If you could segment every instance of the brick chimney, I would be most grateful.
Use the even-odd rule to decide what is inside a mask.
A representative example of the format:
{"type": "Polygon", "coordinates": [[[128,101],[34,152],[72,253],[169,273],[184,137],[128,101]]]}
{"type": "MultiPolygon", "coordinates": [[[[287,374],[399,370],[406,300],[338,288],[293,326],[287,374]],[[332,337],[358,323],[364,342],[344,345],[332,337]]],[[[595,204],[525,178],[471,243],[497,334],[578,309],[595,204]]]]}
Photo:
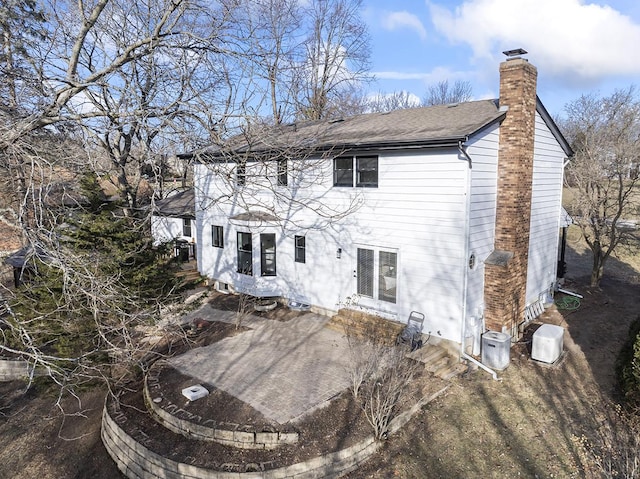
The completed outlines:
{"type": "Polygon", "coordinates": [[[485,323],[488,330],[505,332],[517,338],[518,332],[517,327],[524,320],[529,242],[536,102],[537,69],[526,60],[518,57],[503,62],[500,66],[500,108],[509,108],[500,128],[499,139],[497,199],[494,251],[485,262],[485,323]]]}

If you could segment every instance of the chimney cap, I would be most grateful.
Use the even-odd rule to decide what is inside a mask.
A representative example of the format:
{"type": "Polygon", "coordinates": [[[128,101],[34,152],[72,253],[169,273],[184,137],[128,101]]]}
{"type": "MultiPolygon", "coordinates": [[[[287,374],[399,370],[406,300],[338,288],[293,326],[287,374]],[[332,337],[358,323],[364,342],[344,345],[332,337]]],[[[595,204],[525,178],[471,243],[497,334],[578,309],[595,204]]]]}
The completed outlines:
{"type": "Polygon", "coordinates": [[[508,57],[510,58],[529,53],[527,51],[521,48],[516,48],[518,49],[506,50],[502,52],[502,53],[508,57]]]}

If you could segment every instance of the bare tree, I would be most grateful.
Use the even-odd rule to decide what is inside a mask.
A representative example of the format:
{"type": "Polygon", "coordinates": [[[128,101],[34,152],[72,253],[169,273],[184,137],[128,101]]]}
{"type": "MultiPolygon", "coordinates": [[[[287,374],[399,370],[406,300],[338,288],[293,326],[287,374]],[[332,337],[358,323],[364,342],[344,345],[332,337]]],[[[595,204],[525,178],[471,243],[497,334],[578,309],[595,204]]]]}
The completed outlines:
{"type": "Polygon", "coordinates": [[[349,216],[362,205],[362,193],[359,191],[338,203],[327,202],[325,198],[326,191],[320,186],[326,183],[334,175],[328,160],[340,155],[340,150],[316,150],[310,143],[310,139],[321,137],[328,125],[309,123],[299,128],[297,124],[273,126],[252,124],[247,126],[242,133],[219,145],[214,145],[195,154],[198,164],[195,175],[201,178],[206,175],[206,181],[196,181],[196,185],[202,185],[204,190],[195,192],[200,198],[200,208],[214,212],[223,211],[241,213],[243,217],[259,224],[278,224],[285,229],[323,230],[329,228],[337,221],[349,216]]]}
{"type": "Polygon", "coordinates": [[[362,4],[362,0],[311,0],[302,11],[309,24],[309,33],[304,43],[304,54],[299,60],[300,64],[295,81],[298,117],[302,119],[319,120],[343,115],[343,108],[352,111],[351,100],[355,97],[354,92],[360,88],[360,84],[369,80],[368,72],[370,52],[369,39],[366,27],[359,14],[362,4]]]}
{"type": "Polygon", "coordinates": [[[397,91],[390,94],[379,93],[371,98],[369,98],[365,105],[366,112],[387,112],[395,110],[410,108],[414,108],[422,106],[420,100],[414,95],[405,91],[397,91]]]}
{"type": "Polygon", "coordinates": [[[443,105],[468,101],[472,99],[472,87],[469,81],[456,80],[452,87],[447,79],[429,87],[426,95],[423,101],[423,106],[443,105]]]}
{"type": "Polygon", "coordinates": [[[295,107],[293,81],[297,66],[296,59],[302,46],[303,34],[303,14],[299,0],[268,0],[250,1],[244,0],[235,11],[233,20],[240,36],[244,38],[244,55],[240,65],[246,72],[246,89],[253,92],[252,99],[257,111],[262,110],[262,104],[266,105],[273,123],[280,124],[295,117],[295,107]]]}
{"type": "Polygon", "coordinates": [[[617,247],[637,240],[634,229],[627,221],[638,214],[638,200],[637,185],[640,178],[638,167],[640,158],[640,104],[634,87],[615,91],[611,96],[584,95],[566,106],[567,120],[563,122],[563,127],[575,153],[568,166],[566,173],[566,181],[572,193],[570,206],[575,222],[580,228],[593,256],[591,286],[598,286],[603,276],[606,262],[617,247]]]}
{"type": "Polygon", "coordinates": [[[44,20],[43,12],[39,8],[37,2],[33,0],[14,0],[0,4],[0,32],[2,36],[0,52],[0,70],[3,80],[0,84],[0,90],[5,98],[9,109],[14,110],[18,109],[18,99],[24,99],[24,91],[30,90],[33,94],[34,80],[33,74],[28,65],[32,59],[30,55],[34,42],[43,41],[46,37],[41,33],[44,20]]]}
{"type": "Polygon", "coordinates": [[[361,407],[368,421],[373,428],[376,439],[385,439],[389,431],[389,427],[392,420],[399,412],[402,402],[406,398],[409,386],[417,370],[416,363],[406,358],[407,348],[401,345],[383,346],[379,351],[379,358],[375,360],[374,371],[362,387],[362,392],[359,399],[361,407]]]}
{"type": "MultiPolygon", "coordinates": [[[[325,227],[358,206],[359,196],[351,197],[339,208],[329,207],[308,187],[326,179],[328,173],[319,160],[333,152],[310,152],[306,138],[292,137],[289,143],[275,142],[273,135],[288,137],[291,127],[269,133],[255,117],[254,104],[263,104],[250,87],[261,82],[271,98],[273,118],[278,123],[288,116],[322,118],[345,111],[338,103],[355,98],[354,91],[365,75],[368,50],[366,30],[357,15],[361,1],[319,0],[301,4],[279,0],[246,3],[272,9],[269,23],[233,25],[234,14],[242,2],[219,0],[202,4],[185,0],[164,0],[72,2],[68,0],[48,0],[43,5],[45,41],[29,44],[24,76],[33,79],[30,90],[9,82],[8,103],[0,108],[0,170],[9,190],[8,214],[23,230],[40,270],[58,279],[60,288],[44,292],[58,301],[50,312],[34,311],[31,317],[23,310],[12,324],[12,350],[24,352],[35,363],[45,364],[61,382],[88,376],[97,355],[108,354],[113,358],[138,357],[134,331],[138,324],[156,317],[158,309],[152,304],[131,311],[126,305],[139,305],[142,296],[124,269],[103,270],[110,260],[91,248],[80,251],[62,240],[73,228],[67,229],[73,215],[65,208],[51,208],[52,191],[62,191],[77,180],[77,175],[91,169],[115,184],[124,202],[118,214],[131,214],[138,205],[141,167],[151,162],[153,171],[161,172],[163,155],[174,150],[192,150],[207,144],[224,145],[231,131],[242,131],[262,148],[219,155],[220,161],[208,165],[225,185],[210,202],[233,201],[250,213],[257,208],[285,221],[293,221],[296,210],[312,208],[320,219],[313,227],[325,227]],[[63,337],[94,332],[88,347],[65,356],[51,354],[51,338],[40,334],[44,325],[58,326],[63,337]],[[265,71],[247,67],[254,43],[242,34],[256,31],[270,40],[259,57],[267,60],[265,71]],[[277,25],[278,9],[304,6],[303,24],[296,23],[296,15],[287,16],[288,25],[277,25]],[[264,185],[278,193],[265,201],[264,185]],[[67,321],[81,310],[83,321],[67,321]],[[241,177],[247,186],[238,193],[237,183],[241,177]],[[282,181],[289,182],[289,188],[277,188],[282,181]]],[[[4,65],[2,80],[16,74],[16,56],[4,65]]],[[[134,221],[129,228],[142,234],[145,221],[134,221]]],[[[18,37],[9,38],[14,53],[18,37]]],[[[62,194],[82,206],[81,199],[62,194]]]]}

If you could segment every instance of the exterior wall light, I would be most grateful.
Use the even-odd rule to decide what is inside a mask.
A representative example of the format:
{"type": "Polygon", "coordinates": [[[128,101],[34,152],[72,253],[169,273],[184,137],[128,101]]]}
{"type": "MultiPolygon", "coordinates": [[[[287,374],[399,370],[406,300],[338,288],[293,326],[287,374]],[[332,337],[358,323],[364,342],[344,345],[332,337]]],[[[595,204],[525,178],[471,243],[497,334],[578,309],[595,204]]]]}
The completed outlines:
{"type": "Polygon", "coordinates": [[[336,252],[336,258],[339,259],[341,258],[342,250],[342,248],[338,248],[336,252]]]}

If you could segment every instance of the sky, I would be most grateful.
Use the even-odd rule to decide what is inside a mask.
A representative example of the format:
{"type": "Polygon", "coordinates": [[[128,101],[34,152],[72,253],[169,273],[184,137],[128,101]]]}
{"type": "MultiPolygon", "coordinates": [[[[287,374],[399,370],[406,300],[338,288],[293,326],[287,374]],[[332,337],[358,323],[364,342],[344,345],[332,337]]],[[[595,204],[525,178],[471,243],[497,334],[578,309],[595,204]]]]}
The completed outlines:
{"type": "Polygon", "coordinates": [[[499,63],[506,59],[501,51],[522,48],[529,53],[523,56],[538,68],[538,95],[551,115],[564,116],[564,106],[584,94],[610,95],[614,90],[636,85],[640,90],[640,0],[611,0],[605,1],[559,0],[363,0],[363,13],[371,38],[371,67],[376,80],[370,87],[371,93],[405,91],[424,98],[429,86],[446,79],[450,84],[458,80],[471,82],[474,99],[498,98],[499,63]]]}

